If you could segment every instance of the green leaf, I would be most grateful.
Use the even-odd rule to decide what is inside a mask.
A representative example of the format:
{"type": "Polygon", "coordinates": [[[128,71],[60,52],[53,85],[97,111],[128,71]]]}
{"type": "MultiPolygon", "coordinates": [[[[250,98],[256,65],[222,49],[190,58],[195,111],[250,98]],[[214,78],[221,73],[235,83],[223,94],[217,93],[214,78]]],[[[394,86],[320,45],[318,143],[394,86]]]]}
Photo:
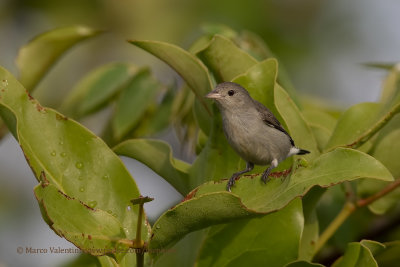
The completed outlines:
{"type": "Polygon", "coordinates": [[[398,159],[400,155],[400,143],[398,142],[400,139],[400,129],[396,129],[389,133],[384,137],[380,141],[375,147],[374,152],[373,150],[372,155],[384,164],[391,172],[394,177],[399,178],[400,176],[400,167],[398,163],[398,159]]]}
{"type": "Polygon", "coordinates": [[[129,240],[125,239],[126,235],[120,222],[112,215],[105,211],[92,208],[73,198],[63,193],[53,185],[43,182],[35,187],[35,195],[41,207],[42,212],[49,221],[48,223],[53,230],[59,235],[73,243],[84,252],[94,255],[103,255],[111,253],[118,246],[128,248],[129,240]],[[127,242],[124,245],[123,241],[127,242]]]}
{"type": "MultiPolygon", "coordinates": [[[[400,143],[397,141],[400,140],[400,129],[397,129],[388,134],[380,140],[372,154],[374,157],[385,165],[395,178],[400,179],[400,167],[398,163],[398,159],[400,155],[400,143]]],[[[393,207],[397,204],[400,197],[400,189],[398,188],[386,195],[378,199],[368,206],[371,211],[377,214],[383,214],[393,207]]],[[[378,192],[388,185],[388,182],[365,180],[363,180],[358,183],[357,189],[357,193],[363,198],[367,197],[374,194],[378,192]]]]}
{"type": "Polygon", "coordinates": [[[303,196],[314,186],[328,187],[344,181],[361,178],[370,178],[390,181],[394,179],[389,171],[379,162],[371,156],[356,150],[340,148],[322,155],[309,163],[307,167],[301,167],[283,182],[278,179],[273,179],[265,185],[261,182],[259,176],[250,175],[251,179],[244,177],[237,181],[232,193],[225,192],[226,182],[219,183],[209,182],[197,188],[188,195],[185,201],[168,210],[158,219],[153,228],[153,237],[150,243],[150,247],[157,248],[166,248],[190,232],[213,225],[230,221],[252,215],[257,216],[279,210],[286,206],[294,198],[303,196]]]}
{"type": "Polygon", "coordinates": [[[344,146],[353,147],[361,136],[373,126],[377,119],[378,114],[382,107],[379,103],[365,103],[357,104],[351,107],[346,111],[343,114],[339,119],[330,139],[326,147],[326,151],[336,147],[340,146],[344,146]]]}
{"type": "Polygon", "coordinates": [[[72,90],[67,97],[60,108],[64,113],[77,119],[97,111],[102,108],[123,88],[136,72],[136,67],[126,63],[117,62],[104,65],[97,68],[85,75],[72,90]]]}
{"type": "MultiPolygon", "coordinates": [[[[101,267],[104,266],[100,264],[98,257],[93,256],[89,254],[85,254],[83,253],[78,256],[67,262],[62,264],[60,267],[101,267]]],[[[104,258],[102,257],[110,258],[107,256],[101,256],[100,258],[104,258]]]]}
{"type": "Polygon", "coordinates": [[[36,37],[20,49],[16,61],[18,67],[20,72],[20,82],[30,91],[32,91],[54,63],[69,49],[76,44],[88,38],[95,36],[101,32],[97,31],[85,26],[70,26],[55,29],[44,33],[36,37]]]}
{"type": "Polygon", "coordinates": [[[394,241],[390,242],[384,243],[385,249],[374,252],[374,255],[377,262],[380,267],[389,267],[396,266],[400,261],[400,241],[394,241]]]}
{"type": "Polygon", "coordinates": [[[296,105],[285,90],[277,84],[276,85],[274,91],[275,106],[286,124],[289,132],[295,143],[297,147],[308,150],[312,153],[304,156],[307,160],[313,159],[319,155],[317,144],[314,136],[311,130],[307,124],[302,114],[296,105]]]}
{"type": "MultiPolygon", "coordinates": [[[[134,239],[137,220],[138,207],[131,207],[130,200],[139,197],[139,191],[133,179],[117,155],[99,138],[78,123],[51,109],[45,108],[29,95],[19,82],[8,72],[0,67],[0,80],[6,80],[8,85],[0,89],[0,114],[3,118],[4,113],[13,115],[14,120],[8,120],[8,126],[15,135],[35,176],[40,180],[43,172],[46,176],[46,180],[65,194],[93,208],[107,212],[115,216],[122,225],[128,239],[134,239]]],[[[149,230],[144,222],[142,236],[144,240],[148,239],[149,230]]],[[[75,214],[65,214],[66,217],[73,217],[75,214]]]]}
{"type": "Polygon", "coordinates": [[[210,101],[206,102],[204,98],[205,95],[212,90],[212,83],[207,69],[202,62],[190,53],[177,46],[163,42],[155,41],[133,40],[130,43],[145,50],[162,60],[170,66],[184,79],[204,108],[201,112],[206,112],[211,115],[210,101]]]}
{"type": "Polygon", "coordinates": [[[137,74],[124,89],[119,96],[116,107],[116,111],[112,123],[114,137],[119,140],[131,131],[136,125],[142,117],[144,113],[151,103],[155,101],[155,97],[161,86],[161,85],[151,74],[148,69],[144,69],[137,74]]]}
{"type": "Polygon", "coordinates": [[[114,150],[117,154],[133,158],[141,162],[150,168],[162,177],[178,190],[181,194],[186,195],[190,190],[188,181],[189,177],[188,172],[190,165],[187,163],[172,157],[172,152],[171,148],[167,143],[158,140],[144,139],[131,139],[117,145],[114,150]]]}
{"type": "Polygon", "coordinates": [[[374,250],[377,250],[376,246],[380,246],[380,247],[384,248],[384,245],[374,241],[363,240],[359,243],[355,242],[349,243],[345,252],[344,256],[338,259],[332,266],[335,267],[356,267],[360,266],[371,267],[378,267],[377,263],[373,256],[374,250]]]}
{"type": "Polygon", "coordinates": [[[218,82],[229,81],[235,78],[235,77],[244,73],[251,67],[257,63],[255,59],[238,47],[231,41],[225,37],[219,35],[215,35],[206,48],[198,52],[197,54],[202,61],[207,65],[214,74],[218,82]]]}
{"type": "Polygon", "coordinates": [[[367,67],[386,70],[391,70],[395,65],[395,63],[390,63],[374,62],[365,62],[367,63],[362,63],[362,65],[367,67]]]}
{"type": "Polygon", "coordinates": [[[232,81],[239,84],[248,90],[251,96],[258,101],[267,107],[277,117],[279,121],[283,121],[275,106],[274,95],[274,89],[276,81],[277,73],[278,62],[274,59],[267,59],[267,60],[260,62],[248,69],[245,73],[240,75],[232,81]]]}
{"type": "Polygon", "coordinates": [[[398,63],[397,65],[393,65],[389,73],[384,82],[381,97],[381,102],[385,103],[389,103],[391,101],[399,94],[400,90],[400,66],[398,63]]]}
{"type": "Polygon", "coordinates": [[[216,115],[213,119],[213,124],[210,135],[205,146],[194,162],[189,171],[190,178],[189,179],[189,187],[192,189],[207,181],[218,181],[224,178],[228,178],[235,172],[244,167],[240,165],[240,158],[228,143],[222,129],[222,124],[220,116],[216,115]]]}
{"type": "Polygon", "coordinates": [[[308,109],[303,111],[303,115],[307,123],[312,131],[317,143],[319,151],[323,151],[332,134],[334,128],[336,124],[336,119],[328,113],[318,110],[308,109]]]}
{"type": "Polygon", "coordinates": [[[304,227],[301,238],[299,251],[299,255],[298,259],[305,260],[312,260],[314,254],[317,241],[319,237],[319,223],[316,211],[316,207],[318,202],[322,196],[326,192],[326,188],[316,187],[311,188],[309,192],[303,197],[303,209],[304,223],[304,227]]]}
{"type": "Polygon", "coordinates": [[[291,261],[295,260],[298,256],[299,242],[303,228],[304,222],[302,212],[301,200],[297,199],[283,209],[273,214],[263,216],[258,218],[246,219],[228,224],[212,227],[204,241],[197,260],[197,266],[282,266],[291,261]]]}
{"type": "Polygon", "coordinates": [[[298,260],[300,261],[295,261],[290,263],[284,266],[287,267],[324,267],[324,265],[316,263],[311,263],[306,261],[302,261],[298,260]]]}
{"type": "Polygon", "coordinates": [[[173,88],[168,88],[162,99],[160,104],[155,103],[147,109],[145,116],[148,118],[140,121],[139,125],[134,129],[133,136],[153,136],[169,127],[173,120],[172,112],[174,100],[177,94],[173,88]]]}

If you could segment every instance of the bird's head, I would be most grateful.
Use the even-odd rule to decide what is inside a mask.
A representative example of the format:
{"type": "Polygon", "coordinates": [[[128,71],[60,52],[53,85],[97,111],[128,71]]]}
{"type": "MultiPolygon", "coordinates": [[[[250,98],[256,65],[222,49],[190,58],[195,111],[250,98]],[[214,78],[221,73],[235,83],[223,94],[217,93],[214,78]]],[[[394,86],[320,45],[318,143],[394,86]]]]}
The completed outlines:
{"type": "Polygon", "coordinates": [[[247,90],[240,86],[239,84],[231,82],[224,82],[217,85],[216,88],[205,96],[207,98],[214,99],[219,107],[220,108],[231,110],[229,109],[239,109],[248,107],[253,101],[249,94],[247,90]]]}

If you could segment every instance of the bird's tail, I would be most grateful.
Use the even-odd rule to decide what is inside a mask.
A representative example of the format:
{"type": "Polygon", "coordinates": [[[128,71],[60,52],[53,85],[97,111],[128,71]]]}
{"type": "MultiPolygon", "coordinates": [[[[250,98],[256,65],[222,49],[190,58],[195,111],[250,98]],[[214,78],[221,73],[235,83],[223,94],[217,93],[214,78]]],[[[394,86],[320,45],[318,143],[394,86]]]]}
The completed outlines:
{"type": "Polygon", "coordinates": [[[298,149],[300,150],[297,152],[297,155],[302,155],[310,153],[310,151],[302,149],[298,149]]]}

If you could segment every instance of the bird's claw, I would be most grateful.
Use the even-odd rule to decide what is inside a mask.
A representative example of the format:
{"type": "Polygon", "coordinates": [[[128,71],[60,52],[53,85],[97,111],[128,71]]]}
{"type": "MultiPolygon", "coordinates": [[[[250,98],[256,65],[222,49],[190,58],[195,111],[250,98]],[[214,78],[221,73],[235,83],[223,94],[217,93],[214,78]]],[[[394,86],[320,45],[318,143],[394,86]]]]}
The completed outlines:
{"type": "Polygon", "coordinates": [[[269,175],[264,175],[266,174],[262,175],[262,177],[261,178],[265,185],[270,179],[268,176],[269,175]]]}
{"type": "Polygon", "coordinates": [[[230,179],[228,182],[226,187],[227,191],[231,192],[231,188],[234,184],[235,183],[235,179],[230,179]]]}

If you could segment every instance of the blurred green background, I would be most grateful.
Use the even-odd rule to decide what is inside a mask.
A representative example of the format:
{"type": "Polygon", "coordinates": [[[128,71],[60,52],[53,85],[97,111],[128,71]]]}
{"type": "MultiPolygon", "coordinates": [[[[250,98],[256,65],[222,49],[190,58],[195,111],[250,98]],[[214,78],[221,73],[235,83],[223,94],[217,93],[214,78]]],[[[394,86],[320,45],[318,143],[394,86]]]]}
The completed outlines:
{"type": "MultiPolygon", "coordinates": [[[[14,61],[19,48],[39,33],[61,26],[83,24],[94,28],[108,30],[105,34],[87,41],[72,49],[51,71],[33,94],[46,106],[57,107],[78,79],[94,67],[113,61],[126,61],[140,66],[149,65],[158,78],[169,84],[180,79],[168,66],[146,53],[127,43],[127,39],[145,39],[167,41],[186,48],[201,34],[201,28],[210,23],[224,24],[238,31],[247,30],[255,32],[264,39],[286,68],[296,89],[306,96],[320,99],[343,108],[359,102],[374,101],[378,98],[382,81],[385,75],[384,71],[363,67],[362,62],[398,62],[400,58],[400,33],[398,29],[400,22],[400,2],[395,0],[375,1],[371,0],[337,1],[305,0],[301,1],[287,0],[220,1],[202,0],[141,0],[68,0],[0,0],[0,64],[18,76],[14,61]]],[[[0,142],[0,266],[55,266],[76,255],[24,255],[17,254],[17,247],[31,246],[40,248],[52,246],[73,247],[55,235],[42,220],[31,189],[36,183],[15,141],[9,136],[0,142]]],[[[153,191],[152,197],[171,199],[170,203],[180,198],[172,191],[166,192],[161,185],[158,195],[153,191]]],[[[96,124],[88,122],[89,127],[96,131],[96,124]]],[[[164,207],[149,214],[155,217],[164,207]]],[[[152,184],[148,190],[155,190],[152,184]]]]}

